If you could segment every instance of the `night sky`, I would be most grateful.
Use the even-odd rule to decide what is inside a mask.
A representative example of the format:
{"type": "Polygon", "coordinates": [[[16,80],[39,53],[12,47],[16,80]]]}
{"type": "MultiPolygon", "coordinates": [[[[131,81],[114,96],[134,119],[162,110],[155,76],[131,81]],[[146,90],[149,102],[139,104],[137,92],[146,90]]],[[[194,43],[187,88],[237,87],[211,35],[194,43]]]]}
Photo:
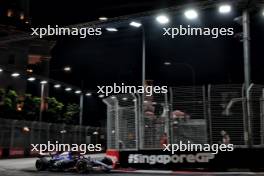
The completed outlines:
{"type": "MultiPolygon", "coordinates": [[[[195,83],[199,85],[211,83],[239,83],[243,82],[243,45],[238,38],[232,37],[221,37],[217,39],[212,39],[209,37],[192,37],[188,36],[171,39],[162,35],[163,31],[161,26],[155,22],[155,17],[146,17],[143,22],[146,30],[147,73],[146,75],[147,79],[155,80],[155,84],[182,85],[193,84],[193,77],[195,77],[195,83]],[[167,61],[171,62],[172,66],[167,67],[162,64],[167,61]],[[192,69],[195,73],[195,76],[192,75],[192,69]]],[[[51,75],[56,79],[63,80],[81,87],[81,80],[84,80],[84,87],[88,89],[95,89],[97,85],[106,84],[110,84],[114,82],[128,82],[134,84],[141,84],[141,39],[142,34],[141,29],[134,29],[128,25],[129,21],[126,21],[114,27],[119,27],[118,33],[111,33],[104,31],[102,37],[93,37],[82,39],[67,37],[57,37],[57,44],[52,52],[52,67],[57,68],[66,65],[71,65],[74,71],[66,77],[62,74],[51,75]]],[[[86,4],[82,1],[66,2],[62,4],[57,1],[32,1],[31,6],[32,24],[35,26],[44,26],[48,24],[68,25],[86,22],[95,20],[100,16],[115,17],[121,15],[125,15],[143,11],[167,7],[176,3],[173,1],[146,1],[139,3],[117,1],[113,2],[105,1],[99,1],[94,4],[86,4]]],[[[171,21],[166,27],[176,27],[181,24],[206,27],[233,27],[237,33],[242,31],[242,27],[233,21],[234,18],[238,16],[241,12],[238,10],[229,15],[222,16],[217,13],[216,9],[201,10],[199,19],[194,22],[189,22],[184,19],[182,14],[170,14],[171,21]]],[[[252,12],[251,30],[252,42],[252,81],[262,83],[264,79],[257,74],[262,68],[263,62],[261,58],[261,44],[264,38],[264,21],[257,12],[252,12]]]]}
{"type": "MultiPolygon", "coordinates": [[[[233,36],[221,37],[217,39],[213,39],[209,37],[197,37],[186,36],[173,39],[163,36],[162,26],[156,23],[154,15],[141,20],[145,27],[146,41],[146,79],[153,80],[155,85],[169,85],[169,86],[214,84],[237,83],[242,83],[244,78],[243,71],[243,45],[239,38],[233,36]],[[172,66],[165,66],[163,63],[167,61],[172,62],[172,66]]],[[[57,44],[52,52],[52,68],[59,68],[65,65],[71,65],[74,71],[66,76],[64,74],[57,74],[51,75],[54,79],[61,80],[79,86],[83,83],[85,89],[96,89],[96,85],[109,85],[123,82],[129,85],[140,85],[142,72],[141,57],[142,33],[141,29],[135,29],[128,25],[129,21],[125,21],[117,25],[119,31],[115,33],[111,33],[104,31],[101,37],[82,39],[67,37],[62,37],[58,38],[57,44]]],[[[156,1],[146,1],[139,3],[125,2],[121,1],[109,2],[87,5],[82,4],[81,1],[76,1],[62,5],[57,3],[44,1],[41,3],[33,4],[34,6],[32,13],[33,17],[32,22],[37,25],[52,24],[66,25],[86,22],[95,20],[100,16],[114,17],[149,10],[156,9],[174,4],[173,1],[168,2],[156,1]]],[[[169,14],[171,21],[166,27],[176,27],[181,24],[186,25],[208,27],[233,27],[236,33],[241,32],[243,28],[233,20],[242,12],[238,9],[234,8],[233,13],[225,16],[219,15],[215,9],[209,9],[201,11],[199,19],[194,22],[189,22],[184,19],[182,14],[169,14]]],[[[263,83],[264,81],[262,68],[264,64],[262,51],[264,38],[264,19],[256,12],[252,12],[251,18],[252,54],[252,80],[256,83],[263,83]]],[[[105,111],[102,111],[103,106],[98,98],[94,97],[90,99],[86,99],[87,107],[85,114],[89,117],[88,123],[95,123],[95,119],[101,119],[105,118],[105,111]]]]}
{"type": "MultiPolygon", "coordinates": [[[[233,36],[220,37],[216,40],[206,36],[198,37],[185,36],[173,39],[163,36],[162,26],[155,21],[155,16],[145,18],[141,22],[145,25],[146,43],[146,80],[154,80],[154,85],[166,85],[170,86],[191,85],[238,83],[243,83],[243,43],[233,36]],[[171,62],[172,66],[165,66],[163,62],[171,62]]],[[[68,65],[72,66],[73,71],[66,76],[61,73],[51,74],[52,78],[79,86],[83,85],[84,89],[91,89],[95,90],[97,85],[110,85],[115,82],[119,83],[123,82],[129,85],[140,85],[142,72],[141,57],[142,32],[140,28],[136,29],[128,25],[130,21],[124,21],[118,25],[119,31],[114,33],[104,31],[102,36],[83,39],[68,37],[57,37],[57,44],[52,51],[51,67],[55,69],[68,65]]],[[[113,17],[131,14],[139,12],[167,7],[171,5],[176,4],[175,1],[142,1],[137,3],[130,1],[93,1],[93,4],[85,4],[84,1],[60,1],[42,0],[40,1],[32,1],[30,10],[33,26],[44,26],[50,24],[66,25],[87,22],[95,20],[101,16],[113,17]]],[[[222,16],[218,14],[216,9],[208,9],[200,12],[199,20],[192,22],[186,21],[181,14],[177,14],[169,13],[170,19],[170,23],[165,27],[176,27],[181,24],[185,25],[189,24],[193,27],[197,26],[204,27],[233,27],[236,33],[242,31],[242,27],[233,20],[242,12],[234,7],[233,13],[228,15],[222,16]]],[[[257,11],[253,11],[251,15],[251,43],[252,81],[256,83],[264,83],[263,71],[264,63],[263,52],[264,32],[264,20],[257,11]]],[[[98,98],[92,98],[86,102],[88,108],[85,114],[91,114],[99,119],[105,118],[105,112],[101,110],[102,105],[98,102],[98,98]]],[[[176,1],[180,4],[187,1],[176,1]]]]}

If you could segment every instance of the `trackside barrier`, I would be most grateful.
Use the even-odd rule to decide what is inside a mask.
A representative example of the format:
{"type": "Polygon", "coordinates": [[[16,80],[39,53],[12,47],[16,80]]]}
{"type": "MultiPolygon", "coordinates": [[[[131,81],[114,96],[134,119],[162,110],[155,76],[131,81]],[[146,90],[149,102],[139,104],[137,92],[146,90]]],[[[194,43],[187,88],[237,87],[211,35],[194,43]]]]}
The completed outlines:
{"type": "Polygon", "coordinates": [[[30,148],[29,155],[30,156],[34,157],[39,155],[39,152],[37,151],[32,151],[30,148]]]}
{"type": "Polygon", "coordinates": [[[21,157],[23,149],[24,153],[24,157],[29,157],[36,156],[36,152],[31,152],[31,144],[46,144],[49,142],[55,144],[56,140],[57,142],[63,144],[79,144],[77,145],[86,144],[101,144],[103,149],[105,148],[105,138],[106,133],[104,128],[95,127],[87,126],[65,125],[60,124],[56,123],[50,123],[34,121],[18,120],[14,120],[10,119],[0,118],[0,148],[2,148],[2,158],[11,157],[21,157]]]}
{"type": "MultiPolygon", "coordinates": [[[[30,157],[36,157],[40,155],[41,154],[37,151],[32,151],[31,149],[27,148],[0,148],[0,158],[19,158],[24,157],[22,158],[27,157],[25,158],[30,157]]],[[[110,152],[109,158],[115,158],[115,161],[117,161],[118,156],[119,155],[114,155],[113,152],[110,152]],[[110,155],[113,156],[117,156],[117,157],[110,157],[110,155]]],[[[46,153],[52,153],[56,152],[54,149],[53,151],[45,152],[46,153]]],[[[95,154],[98,152],[94,152],[92,153],[86,153],[89,154],[95,154]]],[[[98,153],[100,153],[99,151],[98,153]]]]}
{"type": "Polygon", "coordinates": [[[22,148],[10,148],[9,151],[9,157],[24,157],[25,153],[24,149],[22,148]]]}
{"type": "MultiPolygon", "coordinates": [[[[188,171],[186,170],[195,171],[204,171],[208,170],[213,171],[228,171],[242,169],[242,170],[249,169],[256,171],[263,171],[264,167],[263,162],[264,150],[263,148],[235,148],[233,152],[223,151],[219,151],[216,155],[211,152],[194,152],[178,151],[177,153],[173,154],[170,152],[158,150],[150,150],[128,151],[120,151],[120,160],[119,160],[121,168],[126,168],[141,169],[145,170],[150,169],[161,170],[188,171]]],[[[205,173],[200,175],[206,175],[205,173]]]]}

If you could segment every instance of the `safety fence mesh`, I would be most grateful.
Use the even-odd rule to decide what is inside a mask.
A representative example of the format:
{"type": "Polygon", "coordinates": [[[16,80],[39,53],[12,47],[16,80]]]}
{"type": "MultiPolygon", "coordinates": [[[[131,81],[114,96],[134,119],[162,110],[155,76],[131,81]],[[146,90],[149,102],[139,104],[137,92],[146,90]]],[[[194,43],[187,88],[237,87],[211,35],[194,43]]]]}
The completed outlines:
{"type": "Polygon", "coordinates": [[[230,142],[236,145],[244,145],[244,131],[245,123],[244,125],[245,107],[245,98],[243,95],[243,85],[216,85],[214,86],[210,86],[208,90],[209,93],[208,100],[210,107],[210,121],[211,137],[212,143],[217,143],[221,142],[222,138],[221,133],[227,132],[230,138],[230,142]]]}
{"type": "Polygon", "coordinates": [[[165,129],[166,127],[166,118],[168,114],[168,112],[166,102],[166,93],[165,95],[161,94],[154,94],[151,96],[144,95],[143,98],[143,111],[141,112],[142,116],[142,117],[140,125],[142,135],[139,140],[143,142],[142,143],[141,148],[148,149],[156,149],[161,147],[160,140],[161,138],[167,130],[165,129]]]}
{"type": "Polygon", "coordinates": [[[180,140],[184,143],[188,142],[199,144],[203,144],[208,142],[207,137],[206,114],[205,87],[202,86],[198,87],[177,87],[171,88],[171,114],[170,118],[171,124],[171,137],[172,135],[171,142],[174,143],[179,143],[180,140]]]}
{"type": "Polygon", "coordinates": [[[136,103],[137,103],[135,96],[132,94],[127,95],[119,94],[121,95],[112,96],[104,100],[108,107],[108,117],[107,121],[108,125],[108,145],[107,143],[108,148],[117,148],[125,150],[129,150],[136,149],[137,147],[137,142],[136,138],[137,134],[137,116],[138,112],[136,108],[137,107],[136,103]]]}
{"type": "Polygon", "coordinates": [[[12,120],[6,119],[0,119],[0,144],[1,148],[22,148],[26,149],[31,147],[31,144],[47,144],[49,142],[55,144],[57,140],[58,143],[65,144],[90,144],[90,143],[94,144],[99,143],[103,145],[102,147],[105,148],[105,138],[106,140],[105,133],[106,133],[105,129],[95,127],[83,126],[76,126],[48,123],[33,121],[12,120]]]}
{"type": "Polygon", "coordinates": [[[230,85],[187,86],[177,87],[171,87],[166,94],[153,94],[150,96],[139,94],[125,94],[112,96],[104,99],[104,101],[107,105],[108,109],[108,123],[107,127],[108,139],[108,148],[123,150],[158,149],[162,148],[164,143],[177,143],[181,142],[186,143],[188,142],[202,144],[207,143],[211,144],[216,143],[231,143],[238,147],[264,147],[264,86],[251,84],[247,91],[244,85],[239,84],[235,85],[230,85]]]}

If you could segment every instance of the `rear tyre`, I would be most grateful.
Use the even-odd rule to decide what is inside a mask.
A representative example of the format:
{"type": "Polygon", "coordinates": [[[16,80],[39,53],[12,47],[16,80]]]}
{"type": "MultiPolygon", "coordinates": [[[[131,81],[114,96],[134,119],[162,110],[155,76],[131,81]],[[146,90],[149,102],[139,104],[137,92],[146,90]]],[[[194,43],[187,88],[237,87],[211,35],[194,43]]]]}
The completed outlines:
{"type": "Polygon", "coordinates": [[[47,169],[48,167],[48,162],[46,158],[41,158],[37,160],[35,164],[36,169],[39,171],[43,171],[47,169]]]}

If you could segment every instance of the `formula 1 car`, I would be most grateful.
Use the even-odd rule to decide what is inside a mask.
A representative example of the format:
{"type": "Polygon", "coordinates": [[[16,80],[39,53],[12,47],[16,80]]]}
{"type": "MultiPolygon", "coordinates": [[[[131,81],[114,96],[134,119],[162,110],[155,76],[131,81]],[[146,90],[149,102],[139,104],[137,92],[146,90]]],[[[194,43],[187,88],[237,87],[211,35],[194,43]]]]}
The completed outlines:
{"type": "Polygon", "coordinates": [[[43,171],[47,170],[52,171],[66,171],[75,170],[79,173],[88,173],[92,171],[96,171],[110,172],[112,168],[112,160],[106,157],[101,160],[94,159],[90,157],[86,157],[85,155],[74,154],[71,152],[64,152],[60,154],[56,154],[42,155],[36,160],[35,166],[38,171],[43,171]]]}

